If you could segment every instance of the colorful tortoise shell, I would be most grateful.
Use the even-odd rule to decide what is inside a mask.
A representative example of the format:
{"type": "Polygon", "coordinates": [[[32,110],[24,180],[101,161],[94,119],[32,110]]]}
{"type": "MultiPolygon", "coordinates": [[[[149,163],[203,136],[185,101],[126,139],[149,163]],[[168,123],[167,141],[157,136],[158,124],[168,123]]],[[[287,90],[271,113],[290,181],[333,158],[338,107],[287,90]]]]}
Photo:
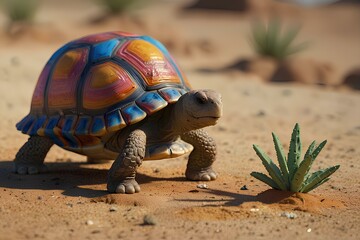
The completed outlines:
{"type": "Polygon", "coordinates": [[[172,57],[161,43],[148,36],[140,36],[122,32],[108,32],[84,37],[67,44],[54,53],[45,66],[39,78],[33,95],[30,113],[17,124],[17,129],[26,134],[31,135],[49,136],[58,146],[77,149],[82,146],[95,145],[100,141],[99,137],[103,136],[109,132],[113,132],[135,123],[177,101],[181,95],[189,91],[191,87],[172,57]]]}

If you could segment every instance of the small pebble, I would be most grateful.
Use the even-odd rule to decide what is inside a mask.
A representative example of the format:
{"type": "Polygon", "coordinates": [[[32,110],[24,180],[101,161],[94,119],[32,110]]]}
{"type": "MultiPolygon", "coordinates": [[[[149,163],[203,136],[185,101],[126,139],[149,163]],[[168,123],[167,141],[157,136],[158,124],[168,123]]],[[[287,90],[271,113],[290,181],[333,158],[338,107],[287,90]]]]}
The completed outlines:
{"type": "Polygon", "coordinates": [[[117,207],[113,206],[111,206],[109,210],[110,212],[114,212],[118,210],[117,207]]]}
{"type": "Polygon", "coordinates": [[[292,212],[285,212],[281,213],[282,218],[283,217],[287,217],[289,219],[293,219],[297,218],[297,214],[296,214],[292,212]]]}
{"type": "Polygon", "coordinates": [[[198,183],[197,188],[204,189],[208,189],[208,185],[206,184],[199,184],[198,183]]]}
{"type": "Polygon", "coordinates": [[[266,115],[265,111],[261,110],[256,114],[256,116],[261,117],[265,116],[266,115]]]}
{"type": "Polygon", "coordinates": [[[310,228],[308,228],[307,231],[309,233],[313,230],[310,228]]]}
{"type": "Polygon", "coordinates": [[[95,223],[91,220],[87,220],[86,223],[86,225],[93,225],[95,223]]]}
{"type": "MultiPolygon", "coordinates": [[[[226,127],[220,126],[218,128],[219,131],[226,131],[228,129],[224,128],[226,127]]],[[[225,144],[224,143],[224,145],[225,145],[225,144]]]]}
{"type": "Polygon", "coordinates": [[[11,64],[14,66],[19,66],[20,65],[20,61],[18,57],[12,57],[11,60],[11,64]]]}
{"type": "Polygon", "coordinates": [[[156,225],[156,222],[153,216],[151,215],[145,215],[143,219],[143,225],[156,225]]]}
{"type": "Polygon", "coordinates": [[[292,92],[290,89],[286,89],[282,91],[282,95],[285,96],[289,96],[293,93],[292,92]]]}
{"type": "Polygon", "coordinates": [[[248,190],[247,186],[245,185],[241,187],[240,190],[248,190]]]}

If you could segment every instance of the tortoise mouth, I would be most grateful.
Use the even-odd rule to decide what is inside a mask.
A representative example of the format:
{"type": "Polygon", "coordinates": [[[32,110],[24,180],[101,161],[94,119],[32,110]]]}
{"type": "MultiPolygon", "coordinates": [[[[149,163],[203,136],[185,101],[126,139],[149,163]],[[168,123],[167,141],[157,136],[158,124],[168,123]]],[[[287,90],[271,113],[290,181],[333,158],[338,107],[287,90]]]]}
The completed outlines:
{"type": "Polygon", "coordinates": [[[215,125],[218,121],[220,117],[218,116],[209,116],[211,115],[205,116],[194,116],[192,113],[191,117],[196,121],[199,121],[204,123],[208,123],[205,125],[215,125]]]}
{"type": "Polygon", "coordinates": [[[188,112],[188,113],[193,119],[200,120],[207,120],[205,119],[213,120],[217,120],[221,117],[222,113],[221,111],[214,111],[205,113],[195,112],[188,112]]]}
{"type": "Polygon", "coordinates": [[[199,121],[206,123],[208,126],[212,125],[216,125],[220,117],[214,116],[204,116],[203,117],[199,117],[198,116],[197,121],[199,121]]]}
{"type": "Polygon", "coordinates": [[[215,116],[202,116],[200,117],[192,116],[193,118],[198,119],[212,119],[216,120],[220,118],[221,117],[215,116]]]}

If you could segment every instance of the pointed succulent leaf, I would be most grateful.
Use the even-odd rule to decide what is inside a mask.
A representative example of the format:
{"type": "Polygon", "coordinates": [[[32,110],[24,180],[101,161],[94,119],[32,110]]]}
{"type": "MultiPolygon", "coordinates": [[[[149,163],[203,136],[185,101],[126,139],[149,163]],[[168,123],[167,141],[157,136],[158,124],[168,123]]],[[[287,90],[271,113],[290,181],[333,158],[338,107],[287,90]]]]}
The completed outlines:
{"type": "MultiPolygon", "coordinates": [[[[285,32],[283,37],[279,40],[279,45],[283,46],[282,47],[281,49],[284,51],[288,49],[291,45],[298,34],[300,30],[300,27],[296,26],[298,27],[292,27],[288,29],[289,30],[285,32]]],[[[281,53],[285,55],[286,52],[281,53]]]]}
{"type": "Polygon", "coordinates": [[[281,173],[280,169],[275,165],[268,155],[263,152],[258,146],[254,145],[252,146],[259,157],[261,159],[264,166],[273,180],[274,180],[281,190],[287,190],[285,183],[284,184],[285,181],[282,176],[281,173]]]}
{"type": "Polygon", "coordinates": [[[266,38],[267,49],[272,50],[276,56],[277,57],[282,57],[277,54],[278,53],[279,53],[278,49],[281,47],[277,45],[279,44],[279,43],[281,24],[279,20],[273,20],[268,23],[267,32],[267,40],[266,38]]]}
{"type": "Polygon", "coordinates": [[[312,165],[316,158],[319,153],[325,145],[326,143],[326,141],[324,141],[321,143],[320,143],[318,147],[315,148],[315,145],[316,143],[314,140],[309,147],[304,157],[305,158],[309,155],[313,156],[312,157],[312,160],[308,168],[305,177],[306,175],[306,180],[307,178],[311,176],[308,176],[312,165]],[[314,147],[315,149],[314,151],[314,147]]]}
{"type": "Polygon", "coordinates": [[[318,187],[329,180],[330,180],[330,178],[326,178],[324,179],[320,182],[311,188],[310,188],[305,191],[303,191],[303,193],[307,193],[318,187]]]}
{"type": "Polygon", "coordinates": [[[300,192],[308,192],[316,187],[317,187],[317,185],[323,181],[335,172],[340,166],[341,165],[337,165],[321,170],[320,170],[310,175],[310,176],[306,181],[300,192]]]}
{"type": "Polygon", "coordinates": [[[286,157],[281,143],[279,139],[275,133],[272,133],[273,140],[275,147],[280,168],[286,183],[287,183],[288,178],[289,174],[287,165],[286,161],[286,157]]]}
{"type": "Polygon", "coordinates": [[[285,53],[285,56],[287,56],[297,53],[306,49],[307,47],[308,49],[309,43],[307,42],[305,42],[294,46],[290,46],[285,53]]]}
{"type": "Polygon", "coordinates": [[[311,165],[312,165],[313,159],[311,155],[309,154],[308,154],[305,159],[301,162],[299,167],[297,169],[291,182],[291,185],[290,190],[294,192],[298,192],[301,188],[303,184],[304,180],[305,177],[308,172],[311,165]]]}
{"type": "Polygon", "coordinates": [[[257,22],[253,25],[252,30],[252,43],[259,54],[261,54],[263,49],[266,49],[266,33],[267,31],[265,25],[259,22],[257,22]]]}
{"type": "Polygon", "coordinates": [[[301,147],[300,130],[299,125],[297,122],[293,130],[291,138],[289,151],[288,156],[288,162],[289,176],[289,180],[291,181],[295,172],[299,165],[301,153],[301,147]]]}
{"type": "Polygon", "coordinates": [[[312,153],[312,156],[314,160],[315,160],[318,155],[325,145],[326,145],[327,141],[326,139],[325,141],[321,142],[312,153]]]}
{"type": "Polygon", "coordinates": [[[279,186],[276,183],[276,182],[271,179],[271,178],[264,174],[259,172],[252,172],[250,175],[263,182],[271,187],[275,189],[281,190],[279,186]]]}
{"type": "Polygon", "coordinates": [[[316,144],[316,141],[313,141],[308,148],[304,156],[304,159],[308,157],[308,156],[312,154],[316,144]]]}

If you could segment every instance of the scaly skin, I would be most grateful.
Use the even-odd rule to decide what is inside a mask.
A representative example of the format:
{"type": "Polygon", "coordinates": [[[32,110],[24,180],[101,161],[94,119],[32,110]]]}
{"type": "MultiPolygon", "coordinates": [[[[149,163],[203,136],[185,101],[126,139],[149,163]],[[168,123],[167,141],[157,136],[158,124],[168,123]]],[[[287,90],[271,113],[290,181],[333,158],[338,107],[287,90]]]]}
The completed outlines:
{"type": "Polygon", "coordinates": [[[185,174],[188,180],[195,180],[197,181],[199,180],[206,181],[214,180],[217,178],[217,174],[213,171],[211,166],[216,159],[216,146],[215,142],[212,137],[210,137],[206,131],[202,129],[197,129],[199,130],[194,130],[181,135],[181,138],[185,141],[193,145],[194,149],[190,155],[189,158],[185,174]]]}
{"type": "Polygon", "coordinates": [[[135,178],[137,168],[141,165],[143,160],[145,156],[146,138],[145,133],[141,130],[136,130],[131,132],[127,138],[124,146],[121,152],[118,157],[114,162],[111,167],[109,171],[107,188],[109,192],[124,193],[134,193],[140,191],[140,187],[136,181],[135,178]]]}
{"type": "Polygon", "coordinates": [[[48,152],[52,146],[54,144],[52,140],[46,137],[36,136],[31,136],[28,140],[20,149],[16,155],[15,161],[15,167],[14,171],[19,174],[35,174],[46,171],[46,167],[43,163],[46,156],[48,152]]]}

